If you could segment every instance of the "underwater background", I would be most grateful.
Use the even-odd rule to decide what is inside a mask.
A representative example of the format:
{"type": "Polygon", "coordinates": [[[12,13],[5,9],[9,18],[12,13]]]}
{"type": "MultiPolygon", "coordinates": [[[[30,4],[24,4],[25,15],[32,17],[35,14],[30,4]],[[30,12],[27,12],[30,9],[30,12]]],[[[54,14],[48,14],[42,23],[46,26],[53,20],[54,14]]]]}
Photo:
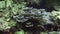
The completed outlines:
{"type": "Polygon", "coordinates": [[[0,0],[0,34],[60,34],[60,0],[0,0]]]}

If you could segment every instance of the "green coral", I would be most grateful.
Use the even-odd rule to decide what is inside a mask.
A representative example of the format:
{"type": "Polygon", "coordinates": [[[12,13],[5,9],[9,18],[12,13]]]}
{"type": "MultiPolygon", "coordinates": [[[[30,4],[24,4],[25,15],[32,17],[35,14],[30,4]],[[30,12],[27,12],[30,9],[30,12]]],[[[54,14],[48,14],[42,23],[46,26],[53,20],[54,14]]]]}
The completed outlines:
{"type": "Polygon", "coordinates": [[[54,11],[51,13],[55,20],[58,19],[60,19],[60,12],[54,11]]]}
{"type": "Polygon", "coordinates": [[[25,7],[25,5],[26,3],[25,2],[20,2],[19,4],[13,4],[12,0],[10,0],[8,1],[8,0],[6,0],[6,3],[4,3],[5,1],[2,1],[0,2],[2,5],[0,5],[0,7],[3,6],[3,4],[1,2],[3,2],[4,3],[4,7],[1,7],[5,9],[2,9],[0,8],[0,30],[4,31],[3,30],[10,29],[11,27],[16,26],[16,24],[17,22],[13,20],[13,19],[11,18],[13,15],[15,15],[19,13],[19,14],[22,14],[24,12],[22,8],[25,7]],[[7,5],[6,5],[7,4],[7,5]]]}
{"type": "Polygon", "coordinates": [[[20,13],[24,13],[23,8],[25,7],[26,3],[22,2],[19,4],[13,4],[14,7],[12,7],[12,13],[15,14],[19,13],[20,15],[20,13]]]}
{"type": "Polygon", "coordinates": [[[0,30],[4,30],[11,27],[8,26],[8,22],[5,21],[4,18],[0,18],[0,30]]]}
{"type": "Polygon", "coordinates": [[[52,16],[56,19],[60,19],[60,5],[55,5],[54,8],[58,11],[53,10],[51,13],[52,16]]]}
{"type": "Polygon", "coordinates": [[[24,34],[24,31],[22,30],[15,32],[15,34],[24,34]]]}
{"type": "Polygon", "coordinates": [[[0,8],[5,8],[5,1],[0,1],[0,8]]]}

